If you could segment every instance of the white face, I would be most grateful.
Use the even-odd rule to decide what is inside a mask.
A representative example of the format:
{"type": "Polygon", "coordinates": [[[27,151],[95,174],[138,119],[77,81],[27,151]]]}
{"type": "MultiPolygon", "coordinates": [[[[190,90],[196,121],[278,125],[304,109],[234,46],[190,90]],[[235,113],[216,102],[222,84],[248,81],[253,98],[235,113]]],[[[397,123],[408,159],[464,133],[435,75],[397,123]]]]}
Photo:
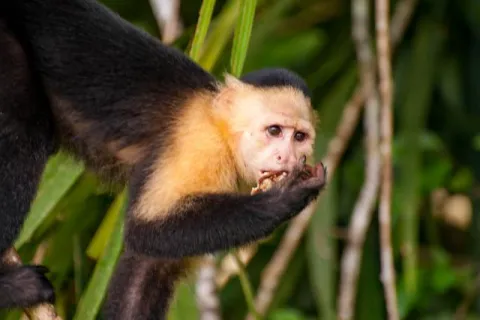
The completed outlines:
{"type": "Polygon", "coordinates": [[[282,121],[273,121],[268,117],[260,118],[259,123],[253,123],[249,130],[242,132],[239,145],[241,158],[245,166],[244,175],[245,180],[249,183],[256,183],[264,172],[285,172],[290,173],[293,169],[300,161],[303,156],[309,157],[312,153],[313,149],[313,138],[309,133],[310,130],[306,130],[302,127],[289,125],[282,123],[288,122],[289,118],[278,116],[282,121]]]}
{"type": "Polygon", "coordinates": [[[258,89],[249,87],[237,88],[234,95],[230,97],[230,103],[234,110],[235,119],[230,119],[236,140],[236,153],[239,170],[245,181],[249,184],[255,185],[264,171],[290,173],[303,156],[309,157],[312,153],[315,136],[313,113],[311,109],[310,102],[300,91],[288,88],[274,89],[258,89]]]}

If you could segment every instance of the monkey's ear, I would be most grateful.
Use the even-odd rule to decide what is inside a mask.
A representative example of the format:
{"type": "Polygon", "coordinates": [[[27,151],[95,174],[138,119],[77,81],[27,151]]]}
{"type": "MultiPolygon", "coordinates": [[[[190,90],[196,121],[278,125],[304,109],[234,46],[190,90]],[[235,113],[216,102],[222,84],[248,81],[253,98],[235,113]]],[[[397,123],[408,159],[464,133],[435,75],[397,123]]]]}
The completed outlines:
{"type": "Polygon", "coordinates": [[[213,107],[215,112],[222,117],[229,118],[231,110],[233,106],[234,99],[236,94],[239,89],[238,85],[232,84],[231,81],[240,81],[231,76],[226,74],[225,78],[226,80],[225,85],[223,85],[213,101],[213,107]]]}
{"type": "Polygon", "coordinates": [[[219,93],[216,97],[214,101],[214,108],[222,110],[229,110],[231,107],[235,96],[240,90],[247,85],[231,74],[225,73],[224,75],[225,83],[222,87],[219,93]]]}
{"type": "Polygon", "coordinates": [[[221,88],[220,92],[218,93],[213,102],[214,110],[223,117],[227,117],[227,118],[232,116],[233,108],[235,108],[235,99],[239,94],[241,95],[247,90],[251,89],[249,84],[243,82],[239,79],[228,73],[224,73],[225,84],[221,88]]]}
{"type": "Polygon", "coordinates": [[[234,89],[236,89],[242,88],[248,85],[246,84],[231,74],[225,73],[224,77],[225,81],[225,86],[234,89]]]}

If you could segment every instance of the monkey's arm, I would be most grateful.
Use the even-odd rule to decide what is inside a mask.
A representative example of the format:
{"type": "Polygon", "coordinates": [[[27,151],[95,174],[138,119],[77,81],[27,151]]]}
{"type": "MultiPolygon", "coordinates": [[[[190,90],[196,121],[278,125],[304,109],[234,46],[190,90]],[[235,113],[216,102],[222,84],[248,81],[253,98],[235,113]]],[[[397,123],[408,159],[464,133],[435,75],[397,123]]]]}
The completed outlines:
{"type": "MultiPolygon", "coordinates": [[[[126,231],[126,246],[139,253],[151,256],[175,258],[179,257],[200,255],[247,244],[267,236],[282,223],[296,215],[316,197],[325,184],[326,174],[322,165],[317,170],[317,176],[306,181],[293,183],[294,177],[290,178],[290,185],[280,188],[275,188],[267,192],[251,196],[226,193],[216,194],[211,193],[186,197],[171,209],[169,213],[160,215],[160,219],[153,221],[143,221],[131,214],[128,219],[126,231]]],[[[135,212],[133,207],[131,213],[135,212]]]]}

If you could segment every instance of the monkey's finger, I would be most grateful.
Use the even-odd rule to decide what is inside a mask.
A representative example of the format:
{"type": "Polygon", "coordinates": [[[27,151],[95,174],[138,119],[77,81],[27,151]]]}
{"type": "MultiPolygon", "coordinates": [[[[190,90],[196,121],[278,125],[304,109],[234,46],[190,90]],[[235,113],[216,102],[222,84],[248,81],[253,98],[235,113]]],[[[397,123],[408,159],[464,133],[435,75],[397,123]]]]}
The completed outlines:
{"type": "Polygon", "coordinates": [[[314,176],[319,178],[320,179],[326,180],[327,178],[327,170],[323,163],[320,163],[316,165],[314,169],[314,176]]]}
{"type": "Polygon", "coordinates": [[[314,169],[315,173],[312,177],[306,180],[301,183],[301,187],[310,189],[319,190],[323,188],[326,183],[327,178],[325,168],[321,165],[316,165],[314,169]]]}

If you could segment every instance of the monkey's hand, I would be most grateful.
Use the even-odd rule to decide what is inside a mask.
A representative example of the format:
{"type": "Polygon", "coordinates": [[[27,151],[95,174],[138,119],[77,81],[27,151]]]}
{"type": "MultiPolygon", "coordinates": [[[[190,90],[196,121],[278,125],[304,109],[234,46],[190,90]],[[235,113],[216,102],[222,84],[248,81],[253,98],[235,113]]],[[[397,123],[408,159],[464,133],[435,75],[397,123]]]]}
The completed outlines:
{"type": "Polygon", "coordinates": [[[35,266],[25,265],[23,266],[14,268],[4,271],[0,271],[0,308],[19,307],[30,307],[36,304],[46,302],[51,303],[55,303],[55,296],[53,287],[45,275],[49,270],[43,266],[35,266]]]}
{"type": "Polygon", "coordinates": [[[322,162],[312,167],[306,164],[301,164],[297,165],[294,169],[286,178],[281,180],[277,183],[279,188],[283,190],[288,190],[289,188],[300,187],[304,187],[308,189],[314,189],[318,192],[323,188],[326,183],[327,177],[327,169],[322,162]]]}
{"type": "Polygon", "coordinates": [[[321,190],[325,187],[327,179],[327,168],[321,163],[314,166],[311,166],[301,163],[289,174],[281,180],[273,184],[271,191],[279,195],[278,205],[284,205],[291,209],[291,214],[285,218],[288,219],[296,215],[307,206],[311,202],[317,198],[321,190]]]}

